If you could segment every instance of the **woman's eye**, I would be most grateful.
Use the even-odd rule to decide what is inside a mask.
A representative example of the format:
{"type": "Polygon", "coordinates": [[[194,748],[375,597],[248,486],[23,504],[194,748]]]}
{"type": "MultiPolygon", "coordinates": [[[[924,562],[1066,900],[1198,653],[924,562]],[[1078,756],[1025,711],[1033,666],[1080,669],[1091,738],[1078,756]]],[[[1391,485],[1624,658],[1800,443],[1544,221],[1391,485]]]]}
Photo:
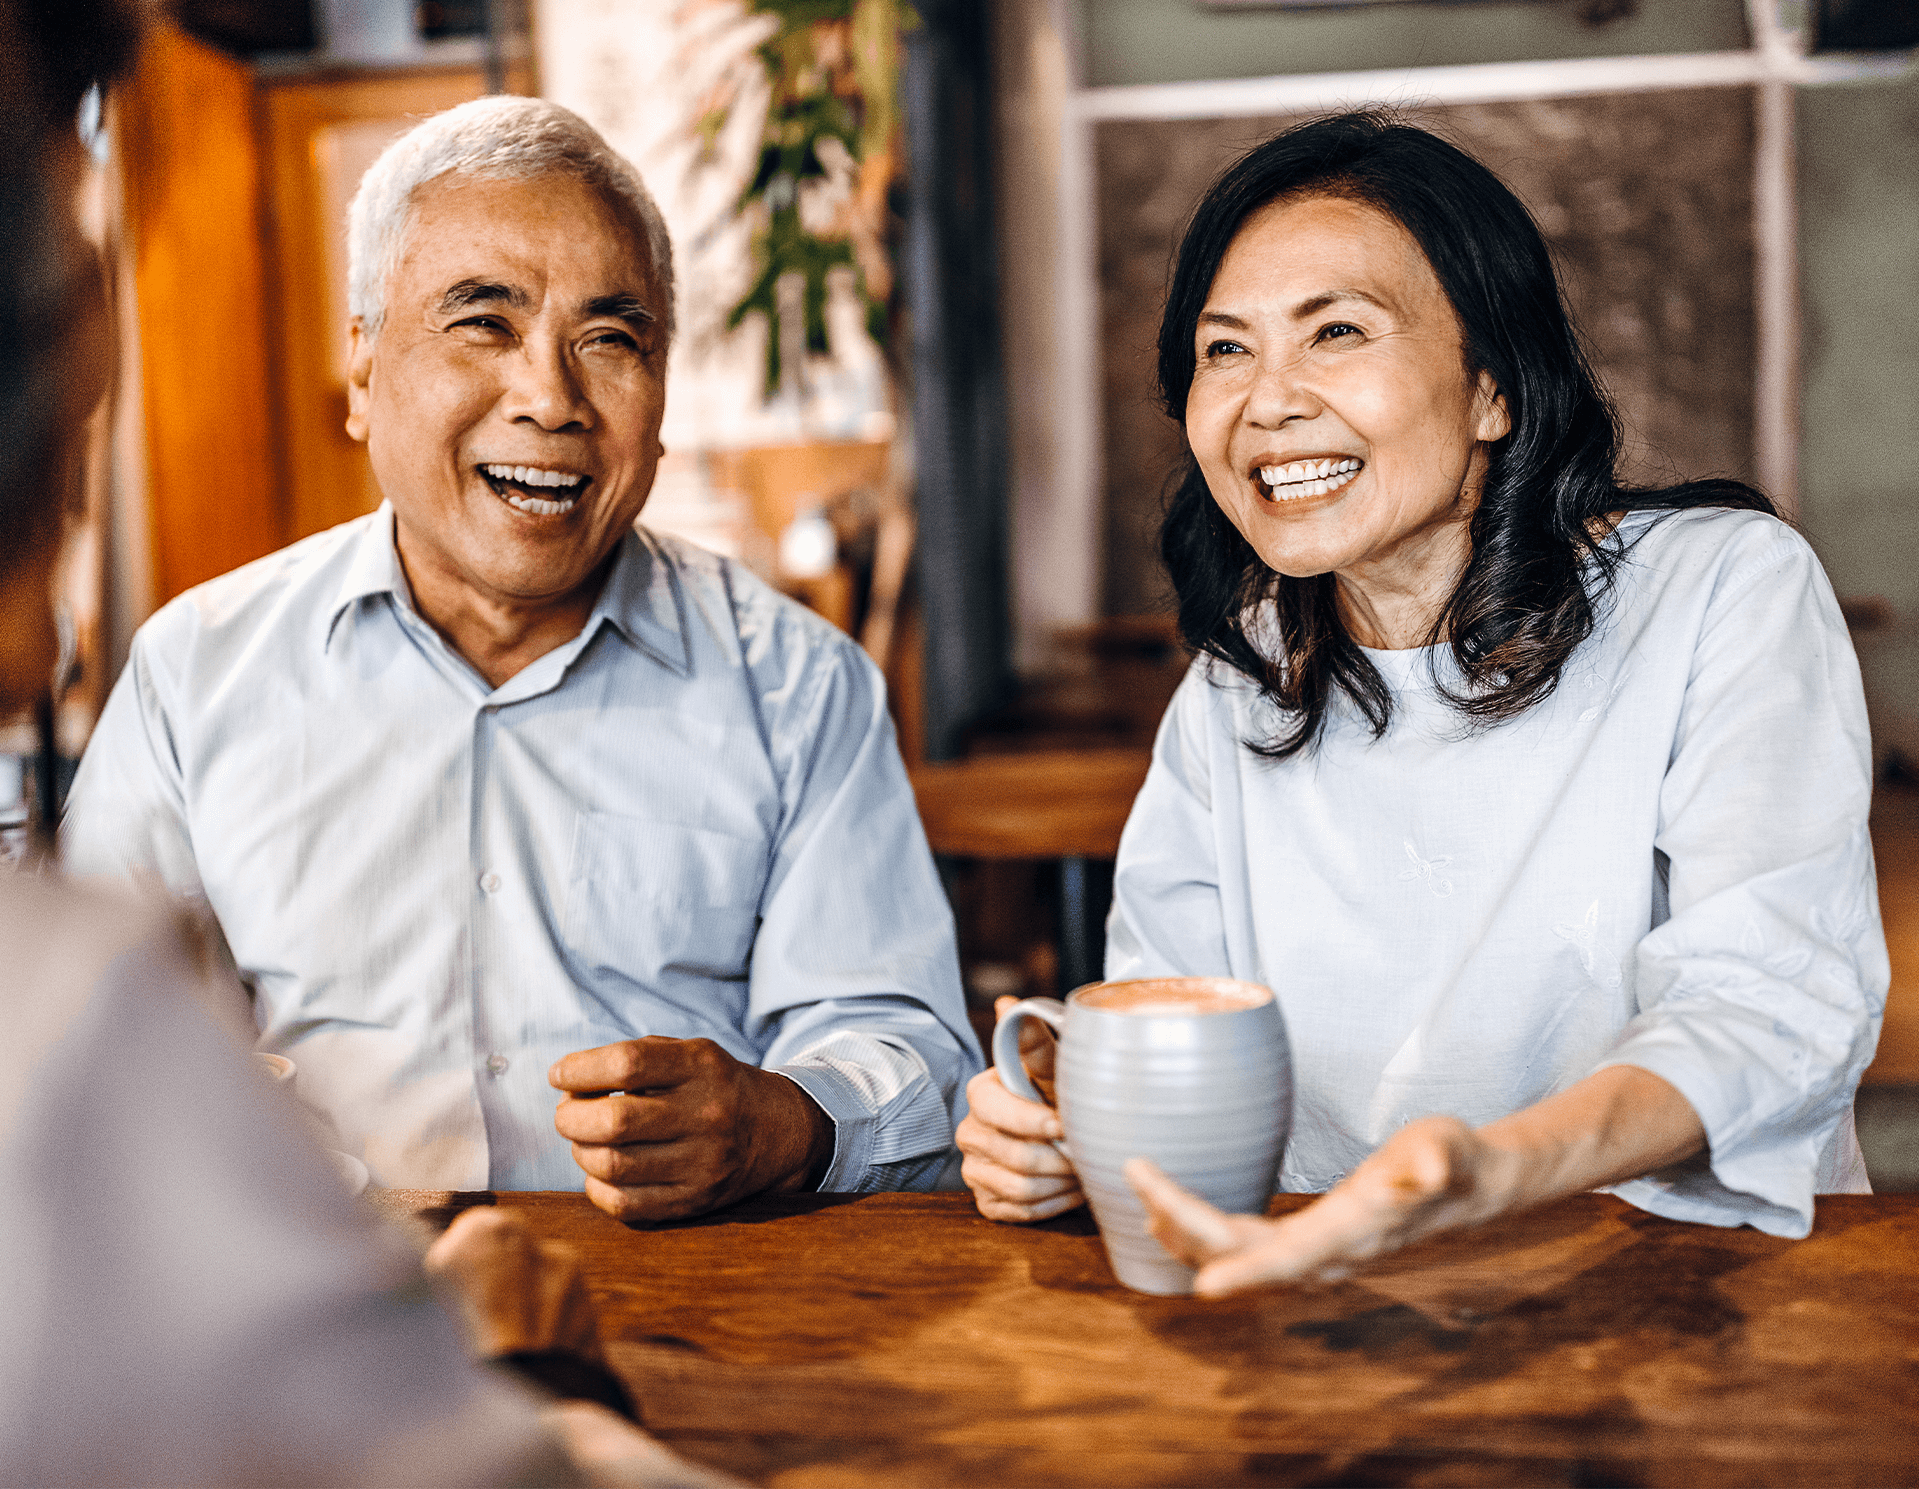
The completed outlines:
{"type": "Polygon", "coordinates": [[[1208,359],[1212,359],[1245,352],[1244,346],[1238,342],[1222,339],[1206,343],[1203,355],[1208,359]]]}
{"type": "Polygon", "coordinates": [[[1317,340],[1323,342],[1355,336],[1362,334],[1358,328],[1348,323],[1335,323],[1321,329],[1317,335],[1317,340]]]}

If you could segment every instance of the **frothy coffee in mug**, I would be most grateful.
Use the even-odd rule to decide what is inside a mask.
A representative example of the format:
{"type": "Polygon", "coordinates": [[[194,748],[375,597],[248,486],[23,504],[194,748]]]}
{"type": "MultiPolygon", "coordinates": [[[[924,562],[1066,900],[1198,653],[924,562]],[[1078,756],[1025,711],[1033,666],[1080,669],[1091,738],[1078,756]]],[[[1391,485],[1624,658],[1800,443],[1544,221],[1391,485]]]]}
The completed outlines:
{"type": "Polygon", "coordinates": [[[1141,980],[1083,989],[1077,996],[1084,1005],[1107,1011],[1142,1016],[1180,1017],[1244,1011],[1270,1001],[1271,995],[1266,989],[1224,979],[1171,978],[1141,980]]]}

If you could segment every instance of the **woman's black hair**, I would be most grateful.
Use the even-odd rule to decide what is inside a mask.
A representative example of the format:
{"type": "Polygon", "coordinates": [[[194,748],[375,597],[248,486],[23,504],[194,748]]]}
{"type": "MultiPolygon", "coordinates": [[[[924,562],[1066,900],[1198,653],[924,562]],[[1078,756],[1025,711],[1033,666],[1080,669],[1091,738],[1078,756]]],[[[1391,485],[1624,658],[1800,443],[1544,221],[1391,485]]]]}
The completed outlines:
{"type": "MultiPolygon", "coordinates": [[[[1491,445],[1481,499],[1470,521],[1471,555],[1431,634],[1447,637],[1464,679],[1444,695],[1469,722],[1486,727],[1515,717],[1551,694],[1572,651],[1594,630],[1597,604],[1619,560],[1618,547],[1602,542],[1608,513],[1715,506],[1773,512],[1766,496],[1734,480],[1710,480],[1657,489],[1630,488],[1619,482],[1619,421],[1589,366],[1561,295],[1547,247],[1525,206],[1488,168],[1435,135],[1378,112],[1351,112],[1303,123],[1257,146],[1222,175],[1196,208],[1180,248],[1158,338],[1158,383],[1165,410],[1181,423],[1196,364],[1196,325],[1228,247],[1252,212],[1279,199],[1329,195],[1368,204],[1399,222],[1422,248],[1462,326],[1467,375],[1490,374],[1511,416],[1511,433],[1491,445]]],[[[1271,738],[1246,742],[1267,758],[1283,759],[1313,748],[1336,692],[1346,694],[1378,737],[1391,722],[1392,692],[1339,618],[1334,575],[1292,579],[1268,568],[1213,498],[1190,453],[1160,528],[1160,551],[1178,597],[1178,625],[1187,644],[1253,680],[1284,721],[1271,738]]]]}

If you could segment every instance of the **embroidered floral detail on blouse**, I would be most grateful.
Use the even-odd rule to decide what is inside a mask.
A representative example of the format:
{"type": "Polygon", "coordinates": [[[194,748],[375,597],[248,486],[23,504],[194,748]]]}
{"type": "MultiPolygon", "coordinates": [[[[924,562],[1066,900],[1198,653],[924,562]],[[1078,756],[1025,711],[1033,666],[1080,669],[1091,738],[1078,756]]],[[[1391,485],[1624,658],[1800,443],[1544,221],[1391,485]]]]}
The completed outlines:
{"type": "Polygon", "coordinates": [[[1616,959],[1603,954],[1599,945],[1599,925],[1602,901],[1595,899],[1589,905],[1580,921],[1575,924],[1556,923],[1552,928],[1555,935],[1571,943],[1577,952],[1586,975],[1595,985],[1609,989],[1617,989],[1623,979],[1616,959]]]}
{"type": "Polygon", "coordinates": [[[1412,865],[1398,874],[1397,879],[1401,882],[1423,878],[1432,894],[1441,898],[1450,897],[1454,892],[1454,880],[1440,873],[1453,861],[1451,856],[1441,856],[1428,860],[1423,858],[1411,840],[1405,840],[1403,845],[1406,856],[1412,865]]]}
{"type": "Polygon", "coordinates": [[[1785,980],[1797,979],[1813,961],[1813,947],[1798,938],[1777,938],[1767,934],[1755,919],[1747,918],[1738,948],[1742,957],[1785,980]]]}
{"type": "Polygon", "coordinates": [[[1596,666],[1589,669],[1586,675],[1587,686],[1594,690],[1605,689],[1605,695],[1600,702],[1587,708],[1578,715],[1578,721],[1582,723],[1594,721],[1614,701],[1625,686],[1630,676],[1629,671],[1622,670],[1608,688],[1596,666]]]}

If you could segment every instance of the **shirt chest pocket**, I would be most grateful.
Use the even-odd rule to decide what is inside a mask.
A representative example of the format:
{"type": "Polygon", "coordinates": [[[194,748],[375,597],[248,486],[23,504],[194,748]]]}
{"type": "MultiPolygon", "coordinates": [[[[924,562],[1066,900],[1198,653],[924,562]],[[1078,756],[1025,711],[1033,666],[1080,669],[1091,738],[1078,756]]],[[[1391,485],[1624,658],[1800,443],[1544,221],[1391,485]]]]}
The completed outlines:
{"type": "Polygon", "coordinates": [[[766,870],[766,844],[715,831],[652,818],[593,812],[578,817],[569,876],[564,927],[566,942],[592,978],[612,977],[654,988],[685,978],[737,980],[747,975],[766,870]]]}

